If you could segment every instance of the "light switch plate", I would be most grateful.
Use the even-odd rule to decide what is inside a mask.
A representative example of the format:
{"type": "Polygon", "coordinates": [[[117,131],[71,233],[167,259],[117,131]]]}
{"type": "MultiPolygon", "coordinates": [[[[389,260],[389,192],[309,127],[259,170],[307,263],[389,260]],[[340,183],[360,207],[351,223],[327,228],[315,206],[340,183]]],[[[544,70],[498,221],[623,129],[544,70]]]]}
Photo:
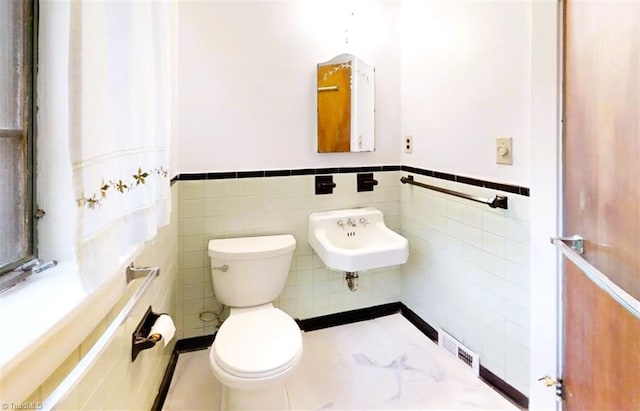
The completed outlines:
{"type": "Polygon", "coordinates": [[[498,164],[513,165],[512,152],[512,138],[496,138],[496,163],[498,164]]]}

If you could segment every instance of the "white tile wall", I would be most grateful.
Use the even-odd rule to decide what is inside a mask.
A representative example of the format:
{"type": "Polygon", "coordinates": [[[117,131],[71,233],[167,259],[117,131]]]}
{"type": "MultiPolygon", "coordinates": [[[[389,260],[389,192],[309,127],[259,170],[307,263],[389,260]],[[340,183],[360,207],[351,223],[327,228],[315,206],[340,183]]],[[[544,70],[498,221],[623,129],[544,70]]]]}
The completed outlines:
{"type": "MultiPolygon", "coordinates": [[[[291,233],[296,237],[297,246],[286,286],[275,303],[295,318],[307,318],[401,300],[434,327],[442,327],[478,353],[484,366],[524,393],[528,393],[529,355],[529,315],[528,198],[509,194],[509,210],[493,210],[468,201],[399,183],[400,172],[377,172],[374,177],[380,182],[374,192],[356,193],[356,173],[334,175],[337,187],[333,195],[316,196],[313,191],[314,176],[302,176],[178,182],[173,186],[174,212],[172,221],[147,248],[138,261],[142,265],[162,265],[162,274],[126,324],[122,326],[102,357],[62,405],[63,409],[125,408],[150,408],[157,387],[164,371],[172,345],[163,350],[158,347],[143,353],[134,363],[130,363],[130,334],[150,303],[156,311],[171,312],[178,328],[177,339],[213,333],[217,322],[203,322],[198,315],[204,311],[220,312],[222,306],[215,300],[206,248],[210,238],[291,233]],[[361,273],[359,290],[354,293],[347,289],[342,273],[329,271],[307,243],[307,217],[313,211],[373,205],[383,211],[387,225],[408,237],[411,250],[409,262],[404,266],[361,273]]],[[[43,400],[68,373],[115,316],[128,297],[124,298],[48,380],[26,400],[35,402],[43,400]]],[[[416,175],[417,180],[486,197],[494,195],[493,191],[416,175]]]]}
{"type": "Polygon", "coordinates": [[[344,280],[344,273],[329,271],[307,243],[307,218],[314,211],[370,206],[382,210],[388,227],[400,231],[400,194],[399,171],[373,173],[379,183],[373,192],[356,192],[356,173],[334,174],[335,189],[332,195],[314,195],[314,176],[298,176],[192,181],[178,181],[180,204],[179,227],[179,253],[178,314],[181,318],[180,339],[213,333],[217,327],[217,321],[204,322],[198,317],[201,311],[219,312],[222,306],[215,300],[210,273],[210,262],[207,252],[208,241],[213,238],[291,233],[296,238],[297,244],[287,283],[275,304],[295,318],[307,318],[392,302],[399,301],[401,296],[401,279],[400,266],[360,273],[358,292],[349,291],[344,280]]]}
{"type": "MultiPolygon", "coordinates": [[[[415,187],[399,184],[400,171],[374,173],[380,183],[374,192],[356,193],[356,173],[333,175],[337,185],[334,195],[316,196],[313,192],[314,176],[300,176],[179,182],[180,206],[178,311],[182,321],[180,338],[214,333],[217,322],[204,323],[197,315],[203,311],[219,311],[222,306],[215,300],[210,277],[210,264],[206,249],[209,238],[290,233],[297,238],[297,246],[286,286],[276,304],[295,318],[307,318],[401,300],[433,326],[441,326],[481,355],[483,365],[525,394],[528,390],[529,283],[528,252],[528,198],[509,193],[509,210],[491,209],[483,205],[415,187]],[[360,288],[355,294],[347,289],[342,273],[328,271],[307,243],[307,216],[314,211],[370,205],[382,209],[389,227],[403,232],[410,242],[411,254],[409,262],[401,268],[368,272],[360,276],[360,288]]],[[[420,181],[485,197],[495,195],[496,191],[416,175],[420,181]]]]}
{"type": "MultiPolygon", "coordinates": [[[[409,240],[411,254],[408,263],[402,268],[402,301],[432,326],[442,328],[481,355],[481,364],[526,395],[529,391],[529,260],[528,252],[529,232],[529,198],[505,192],[509,199],[509,210],[491,209],[484,205],[414,186],[403,185],[400,192],[401,204],[401,231],[409,240]]],[[[492,190],[416,175],[417,181],[483,197],[490,197],[499,193],[492,190]]]]}

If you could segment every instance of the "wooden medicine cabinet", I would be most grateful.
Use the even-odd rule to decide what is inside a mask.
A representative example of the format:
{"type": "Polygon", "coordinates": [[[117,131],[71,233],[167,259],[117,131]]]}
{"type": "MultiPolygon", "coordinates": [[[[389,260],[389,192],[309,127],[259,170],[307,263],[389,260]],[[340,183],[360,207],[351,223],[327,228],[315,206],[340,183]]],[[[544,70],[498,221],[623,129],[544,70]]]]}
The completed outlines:
{"type": "Polygon", "coordinates": [[[342,54],[326,62],[318,64],[317,69],[317,149],[319,153],[373,151],[375,146],[374,141],[374,81],[375,69],[353,55],[347,54],[342,54]]]}

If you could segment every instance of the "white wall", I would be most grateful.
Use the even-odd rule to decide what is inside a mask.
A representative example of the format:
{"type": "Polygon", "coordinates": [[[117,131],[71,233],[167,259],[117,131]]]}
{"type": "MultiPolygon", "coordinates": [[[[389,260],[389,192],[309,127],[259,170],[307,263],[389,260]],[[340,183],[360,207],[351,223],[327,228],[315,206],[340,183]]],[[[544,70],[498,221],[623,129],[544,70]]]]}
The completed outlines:
{"type": "Polygon", "coordinates": [[[401,154],[401,163],[481,179],[518,185],[528,186],[530,177],[529,149],[530,141],[530,2],[506,0],[488,1],[420,1],[404,0],[402,4],[401,22],[402,30],[402,135],[413,135],[413,154],[401,154]],[[495,165],[495,141],[496,137],[513,137],[513,166],[495,165]]]}
{"type": "Polygon", "coordinates": [[[179,12],[179,2],[173,2],[170,6],[170,17],[171,21],[169,26],[173,31],[170,37],[171,45],[170,44],[172,62],[171,67],[171,73],[172,119],[172,123],[169,154],[169,177],[172,178],[179,173],[178,152],[179,147],[178,132],[178,126],[179,122],[178,113],[178,89],[179,83],[178,70],[179,54],[178,50],[179,12]]]}
{"type": "Polygon", "coordinates": [[[380,1],[358,2],[327,2],[315,1],[180,1],[179,22],[179,83],[178,106],[179,130],[178,162],[180,173],[234,170],[282,169],[391,164],[399,164],[400,96],[400,49],[398,27],[400,3],[380,1]],[[316,154],[316,65],[344,52],[351,52],[376,68],[376,151],[369,153],[316,154]],[[345,44],[345,29],[349,30],[349,44],[345,44]]]}
{"type": "Polygon", "coordinates": [[[532,101],[531,198],[531,230],[530,252],[531,256],[531,371],[530,410],[549,410],[560,406],[553,390],[536,381],[543,376],[561,377],[561,360],[557,354],[562,347],[558,324],[559,298],[562,294],[559,278],[558,258],[555,248],[549,242],[549,237],[561,233],[560,199],[561,195],[561,148],[560,110],[561,105],[560,36],[560,2],[554,0],[532,1],[532,101]]]}

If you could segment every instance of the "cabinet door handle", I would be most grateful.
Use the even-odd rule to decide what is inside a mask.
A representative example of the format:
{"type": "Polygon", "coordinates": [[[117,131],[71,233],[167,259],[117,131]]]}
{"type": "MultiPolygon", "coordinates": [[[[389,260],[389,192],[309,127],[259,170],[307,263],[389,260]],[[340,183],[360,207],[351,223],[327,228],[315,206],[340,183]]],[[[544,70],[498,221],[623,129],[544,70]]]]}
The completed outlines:
{"type": "Polygon", "coordinates": [[[339,87],[336,85],[332,85],[334,86],[328,86],[318,87],[317,90],[318,92],[331,91],[339,91],[339,87]]]}

